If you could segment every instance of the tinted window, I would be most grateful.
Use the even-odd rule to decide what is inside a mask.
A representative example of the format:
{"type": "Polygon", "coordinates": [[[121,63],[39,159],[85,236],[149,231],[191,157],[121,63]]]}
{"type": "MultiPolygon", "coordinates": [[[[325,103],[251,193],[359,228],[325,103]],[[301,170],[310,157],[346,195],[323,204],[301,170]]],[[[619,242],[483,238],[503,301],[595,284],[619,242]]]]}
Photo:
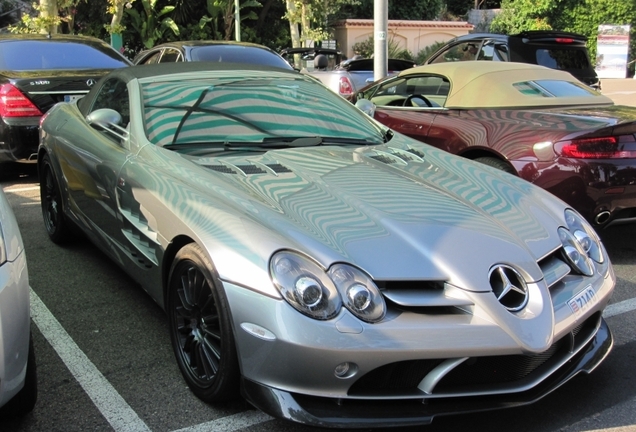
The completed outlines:
{"type": "Polygon", "coordinates": [[[507,49],[506,45],[492,41],[489,41],[484,43],[479,53],[478,60],[504,61],[508,61],[507,49]]]}
{"type": "Polygon", "coordinates": [[[225,62],[254,64],[282,68],[289,70],[293,68],[281,57],[270,51],[261,48],[225,45],[216,45],[212,46],[193,47],[191,53],[191,61],[225,62]]]}
{"type": "Polygon", "coordinates": [[[12,41],[0,43],[0,69],[20,71],[25,70],[74,69],[110,69],[128,66],[124,59],[115,51],[109,48],[100,49],[82,43],[62,41],[12,41]]]}
{"type": "Polygon", "coordinates": [[[515,83],[513,86],[520,92],[526,95],[542,97],[586,97],[599,95],[588,87],[581,84],[567,81],[551,80],[536,80],[534,81],[530,81],[515,83]]]}
{"type": "Polygon", "coordinates": [[[138,63],[143,64],[153,64],[158,63],[159,58],[161,53],[161,51],[157,51],[145,59],[138,63]]]}
{"type": "Polygon", "coordinates": [[[455,61],[476,60],[477,56],[479,53],[479,46],[481,42],[477,41],[472,41],[470,42],[464,42],[453,46],[434,59],[431,63],[438,63],[455,61]]]}
{"type": "Polygon", "coordinates": [[[170,49],[165,49],[162,56],[161,55],[160,63],[171,63],[176,62],[183,61],[183,58],[181,54],[178,50],[170,49]]]}
{"type": "Polygon", "coordinates": [[[537,49],[536,56],[537,64],[554,69],[567,70],[584,69],[588,69],[590,66],[588,59],[584,50],[577,49],[542,48],[544,49],[537,49]]]}

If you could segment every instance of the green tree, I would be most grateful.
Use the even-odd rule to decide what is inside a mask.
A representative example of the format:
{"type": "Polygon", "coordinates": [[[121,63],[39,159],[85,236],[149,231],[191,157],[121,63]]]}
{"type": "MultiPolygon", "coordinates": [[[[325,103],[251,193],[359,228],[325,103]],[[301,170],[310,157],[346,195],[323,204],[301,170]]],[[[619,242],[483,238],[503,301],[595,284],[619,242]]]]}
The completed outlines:
{"type": "MultiPolygon", "coordinates": [[[[401,0],[399,1],[389,1],[388,6],[388,18],[398,20],[435,20],[443,7],[443,0],[401,0]]],[[[344,5],[337,14],[333,15],[335,19],[344,19],[348,18],[359,19],[372,19],[374,15],[374,0],[360,0],[358,4],[344,5]]]]}
{"type": "Polygon", "coordinates": [[[174,9],[174,5],[167,5],[160,8],[156,0],[141,0],[142,11],[132,8],[126,8],[125,10],[130,19],[130,24],[135,31],[140,35],[143,45],[147,48],[153,47],[165,34],[169,30],[178,35],[180,30],[172,18],[168,16],[174,9]]]}

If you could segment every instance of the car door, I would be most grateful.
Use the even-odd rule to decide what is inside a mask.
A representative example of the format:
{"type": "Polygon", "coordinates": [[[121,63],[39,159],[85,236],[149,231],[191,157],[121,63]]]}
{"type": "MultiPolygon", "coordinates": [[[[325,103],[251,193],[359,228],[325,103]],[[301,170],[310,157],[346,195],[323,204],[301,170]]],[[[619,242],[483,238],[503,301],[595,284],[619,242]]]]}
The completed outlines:
{"type": "MultiPolygon", "coordinates": [[[[115,191],[117,185],[119,171],[131,154],[128,147],[128,140],[123,138],[100,126],[90,125],[84,117],[76,122],[70,120],[58,128],[60,140],[65,143],[57,153],[61,169],[68,188],[69,199],[73,210],[78,213],[79,219],[86,224],[89,231],[95,234],[96,240],[109,251],[117,253],[112,246],[122,241],[118,220],[117,201],[115,191]]],[[[122,120],[121,126],[125,127],[129,120],[129,103],[127,85],[117,78],[110,78],[104,82],[88,111],[89,115],[99,109],[110,108],[120,113],[122,120]]]]}
{"type": "Polygon", "coordinates": [[[449,82],[445,77],[428,74],[417,74],[387,80],[381,83],[372,92],[366,91],[363,96],[375,104],[376,108],[374,118],[394,130],[418,140],[424,141],[428,135],[430,126],[437,115],[444,110],[443,106],[449,89],[449,82]]]}

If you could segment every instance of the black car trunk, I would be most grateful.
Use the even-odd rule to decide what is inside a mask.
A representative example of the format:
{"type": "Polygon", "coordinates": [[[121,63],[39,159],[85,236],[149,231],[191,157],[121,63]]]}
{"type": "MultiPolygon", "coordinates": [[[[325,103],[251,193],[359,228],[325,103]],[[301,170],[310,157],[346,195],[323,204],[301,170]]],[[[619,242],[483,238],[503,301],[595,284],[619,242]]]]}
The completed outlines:
{"type": "Polygon", "coordinates": [[[47,111],[56,103],[64,101],[70,101],[84,96],[97,81],[104,75],[110,71],[105,69],[87,69],[85,70],[53,70],[31,71],[26,72],[4,71],[0,72],[14,86],[27,96],[38,108],[43,113],[47,111]]]}

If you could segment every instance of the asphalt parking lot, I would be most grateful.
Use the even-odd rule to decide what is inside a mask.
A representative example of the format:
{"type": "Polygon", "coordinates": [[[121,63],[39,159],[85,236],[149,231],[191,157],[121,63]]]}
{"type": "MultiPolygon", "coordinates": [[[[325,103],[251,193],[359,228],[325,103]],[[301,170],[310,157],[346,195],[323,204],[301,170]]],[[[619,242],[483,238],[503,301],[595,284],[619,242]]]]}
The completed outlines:
{"type": "MultiPolygon", "coordinates": [[[[16,213],[26,246],[32,290],[32,316],[39,377],[39,400],[33,413],[20,420],[0,419],[0,432],[81,431],[223,432],[228,431],[261,432],[317,432],[322,430],[276,420],[253,409],[244,400],[222,405],[205,405],[190,393],[180,375],[172,354],[165,315],[139,287],[93,246],[80,241],[64,248],[51,244],[44,231],[40,209],[38,180],[35,171],[26,169],[21,175],[1,183],[16,213]]],[[[465,430],[480,431],[512,430],[522,432],[636,431],[636,266],[636,225],[613,226],[601,233],[618,278],[615,294],[605,315],[615,337],[615,347],[607,360],[592,374],[579,376],[532,406],[501,411],[437,419],[431,426],[395,429],[400,432],[465,430]]],[[[603,92],[618,103],[636,106],[636,80],[603,80],[603,92]]]]}

